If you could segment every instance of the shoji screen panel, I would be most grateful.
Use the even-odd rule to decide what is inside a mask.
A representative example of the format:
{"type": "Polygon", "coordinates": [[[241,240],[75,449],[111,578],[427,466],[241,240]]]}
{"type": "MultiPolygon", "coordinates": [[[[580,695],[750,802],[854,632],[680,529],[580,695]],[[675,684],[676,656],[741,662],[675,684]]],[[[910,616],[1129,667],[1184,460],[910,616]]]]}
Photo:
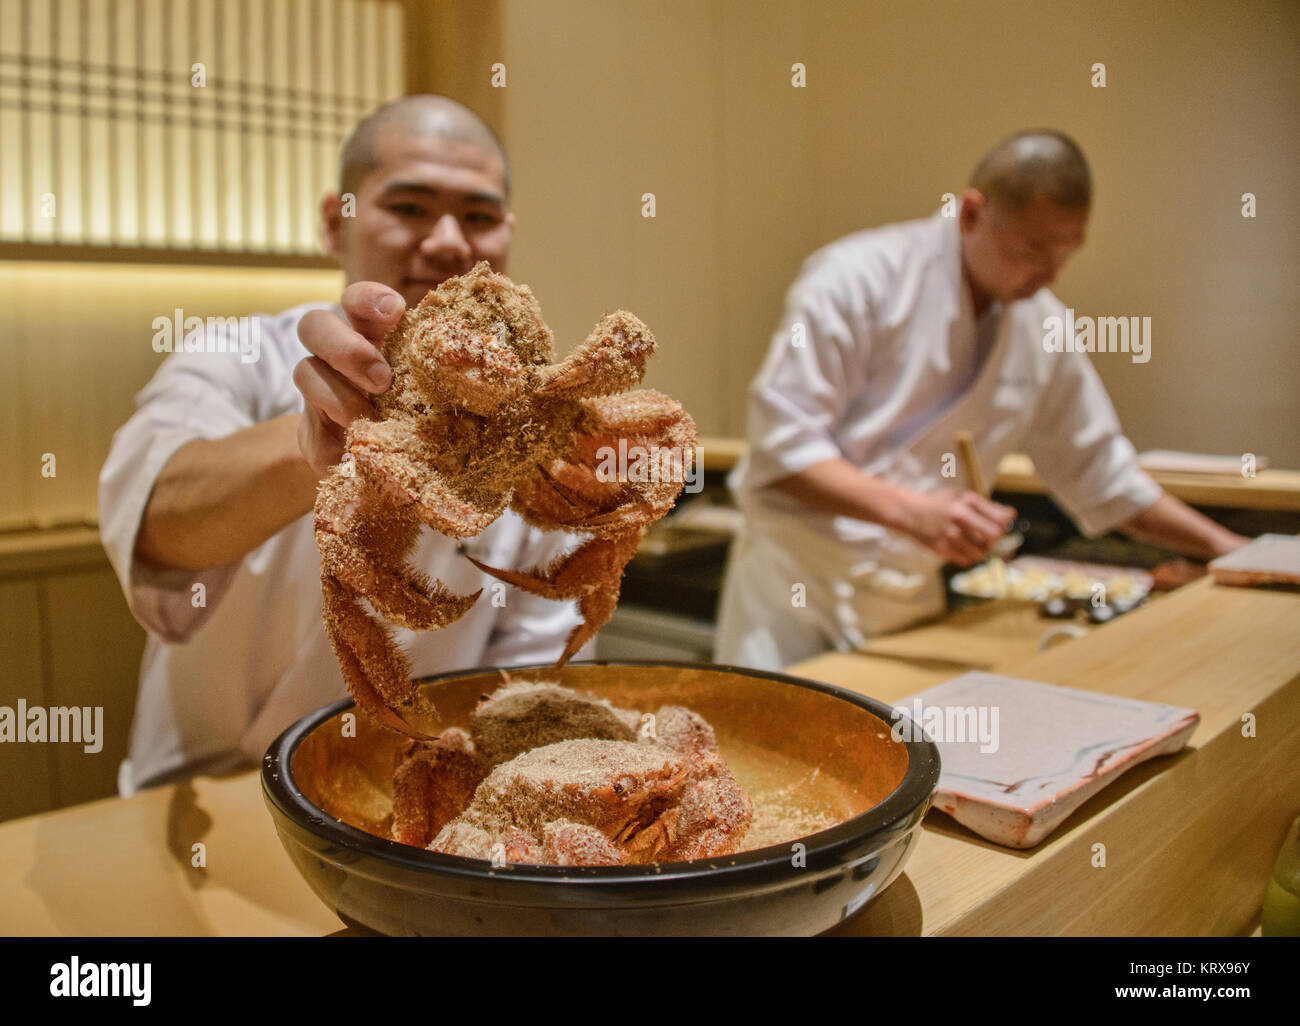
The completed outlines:
{"type": "Polygon", "coordinates": [[[32,246],[29,255],[78,258],[120,249],[122,259],[139,258],[138,250],[260,256],[268,264],[318,256],[317,207],[321,194],[335,183],[338,146],[361,114],[402,92],[403,11],[399,0],[0,0],[0,241],[8,258],[23,255],[15,244],[32,246]]]}

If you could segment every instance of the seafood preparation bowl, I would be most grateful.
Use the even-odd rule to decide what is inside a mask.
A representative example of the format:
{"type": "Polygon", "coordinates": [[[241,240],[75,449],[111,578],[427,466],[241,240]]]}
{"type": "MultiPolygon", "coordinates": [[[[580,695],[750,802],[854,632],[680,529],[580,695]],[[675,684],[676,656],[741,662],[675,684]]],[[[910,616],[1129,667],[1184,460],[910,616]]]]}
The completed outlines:
{"type": "MultiPolygon", "coordinates": [[[[388,839],[395,758],[407,739],[354,713],[351,700],[340,701],[297,722],[274,742],[263,761],[263,792],[285,850],[310,886],[344,923],[358,931],[394,935],[810,935],[829,929],[880,894],[901,872],[937,785],[940,767],[937,747],[887,705],[834,686],[779,674],[715,665],[590,661],[555,667],[510,668],[511,680],[551,681],[644,713],[665,704],[684,705],[705,717],[714,727],[722,754],[754,803],[754,820],[743,851],[733,855],[655,865],[578,867],[493,864],[407,846],[388,839]]],[[[440,719],[420,724],[431,734],[466,724],[479,699],[503,683],[499,670],[476,670],[422,679],[440,719]]]]}

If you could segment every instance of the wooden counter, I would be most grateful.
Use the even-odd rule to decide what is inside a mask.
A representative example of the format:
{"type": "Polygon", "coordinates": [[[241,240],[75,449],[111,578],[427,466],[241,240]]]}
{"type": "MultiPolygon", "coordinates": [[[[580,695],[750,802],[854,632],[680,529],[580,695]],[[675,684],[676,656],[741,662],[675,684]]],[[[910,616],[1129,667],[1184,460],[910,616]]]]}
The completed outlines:
{"type": "MultiPolygon", "coordinates": [[[[1137,612],[1043,653],[995,664],[996,669],[1054,683],[1197,708],[1203,717],[1185,752],[1141,765],[1087,803],[1041,846],[1028,852],[997,848],[940,813],[932,811],[903,875],[862,913],[836,928],[839,934],[1234,934],[1249,931],[1285,828],[1300,808],[1300,592],[1226,588],[1205,579],[1137,612]],[[1242,737],[1242,716],[1255,716],[1256,737],[1242,737]],[[1106,868],[1093,867],[1095,844],[1105,844],[1106,868]]],[[[0,825],[0,905],[10,934],[321,935],[342,927],[310,892],[279,845],[254,772],[149,791],[128,800],[110,799],[0,825]],[[207,866],[193,866],[197,843],[207,866]]],[[[792,669],[893,703],[918,688],[896,658],[832,654],[792,669]]],[[[982,658],[977,644],[953,663],[982,658]]]]}
{"type": "MultiPolygon", "coordinates": [[[[1230,508],[1300,512],[1300,471],[1269,468],[1259,471],[1253,479],[1239,476],[1151,470],[1149,475],[1169,493],[1192,505],[1230,508]]],[[[1000,461],[995,489],[1015,493],[1046,494],[1046,490],[1037,475],[1032,460],[1024,454],[1009,454],[1000,461]]]]}
{"type": "Polygon", "coordinates": [[[730,438],[718,436],[705,436],[698,439],[697,453],[705,472],[727,472],[734,468],[747,449],[747,443],[742,439],[730,438]]]}
{"type": "MultiPolygon", "coordinates": [[[[1152,471],[1149,475],[1171,494],[1193,505],[1229,508],[1300,512],[1300,470],[1264,469],[1253,478],[1230,475],[1196,474],[1166,471],[1152,471]]],[[[1045,494],[1046,490],[1037,475],[1032,461],[1027,455],[1013,453],[1004,457],[999,465],[994,489],[1005,492],[1027,494],[1045,494]]],[[[716,436],[701,438],[699,443],[703,467],[707,471],[730,471],[746,451],[747,445],[743,439],[716,436]]]]}
{"type": "MultiPolygon", "coordinates": [[[[1250,930],[1285,831],[1300,809],[1300,592],[1277,589],[1231,589],[1204,579],[1152,605],[1043,653],[996,665],[997,672],[1078,688],[1197,709],[1202,719],[1184,752],[1140,765],[1086,803],[1040,846],[1028,851],[1009,850],[985,841],[940,812],[928,815],[923,836],[901,879],[859,915],[834,931],[846,935],[889,934],[1025,935],[1055,934],[1224,935],[1250,930]],[[1105,844],[1105,868],[1093,866],[1096,844],[1105,844]],[[1243,717],[1254,717],[1255,737],[1243,737],[1243,717]]],[[[862,674],[855,655],[827,655],[799,665],[792,672],[841,684],[890,703],[917,688],[900,685],[887,673],[862,674]]]]}
{"type": "Polygon", "coordinates": [[[0,706],[15,708],[19,699],[38,706],[102,706],[105,710],[101,752],[88,756],[72,745],[0,744],[0,821],[116,794],[117,765],[126,753],[146,634],[131,615],[95,528],[80,524],[39,530],[0,532],[0,691],[0,706]]]}

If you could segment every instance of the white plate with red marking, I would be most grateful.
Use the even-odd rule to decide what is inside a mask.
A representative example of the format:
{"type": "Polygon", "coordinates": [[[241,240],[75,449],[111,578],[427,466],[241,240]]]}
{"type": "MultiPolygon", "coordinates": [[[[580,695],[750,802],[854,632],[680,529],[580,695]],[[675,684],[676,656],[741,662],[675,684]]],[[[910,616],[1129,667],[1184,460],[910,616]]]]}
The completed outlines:
{"type": "Polygon", "coordinates": [[[981,672],[971,671],[894,704],[933,739],[941,751],[941,773],[933,805],[983,837],[1011,848],[1030,848],[1041,842],[1092,796],[1138,763],[1182,749],[1200,719],[1194,710],[981,672]]]}
{"type": "Polygon", "coordinates": [[[1241,548],[1208,564],[1208,569],[1217,582],[1231,585],[1300,584],[1300,537],[1280,534],[1263,534],[1241,548]]]}

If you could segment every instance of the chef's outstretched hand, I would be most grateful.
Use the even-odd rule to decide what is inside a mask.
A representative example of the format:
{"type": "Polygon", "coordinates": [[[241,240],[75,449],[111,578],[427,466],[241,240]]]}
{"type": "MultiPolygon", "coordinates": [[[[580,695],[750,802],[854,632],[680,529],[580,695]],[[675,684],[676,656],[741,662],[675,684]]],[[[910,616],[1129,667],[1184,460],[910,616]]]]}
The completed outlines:
{"type": "Polygon", "coordinates": [[[993,546],[1015,520],[1017,513],[1013,508],[998,503],[975,492],[949,489],[930,493],[916,493],[910,515],[910,532],[914,538],[940,555],[947,561],[965,567],[987,558],[993,546]]]}
{"type": "Polygon", "coordinates": [[[391,383],[391,372],[378,346],[406,309],[401,294],[377,282],[354,282],[342,292],[341,304],[347,323],[329,310],[312,310],[298,324],[299,339],[312,356],[299,361],[292,378],[306,401],[297,436],[305,460],[322,476],[342,458],[345,433],[354,418],[375,416],[369,397],[384,392],[391,383]]]}

